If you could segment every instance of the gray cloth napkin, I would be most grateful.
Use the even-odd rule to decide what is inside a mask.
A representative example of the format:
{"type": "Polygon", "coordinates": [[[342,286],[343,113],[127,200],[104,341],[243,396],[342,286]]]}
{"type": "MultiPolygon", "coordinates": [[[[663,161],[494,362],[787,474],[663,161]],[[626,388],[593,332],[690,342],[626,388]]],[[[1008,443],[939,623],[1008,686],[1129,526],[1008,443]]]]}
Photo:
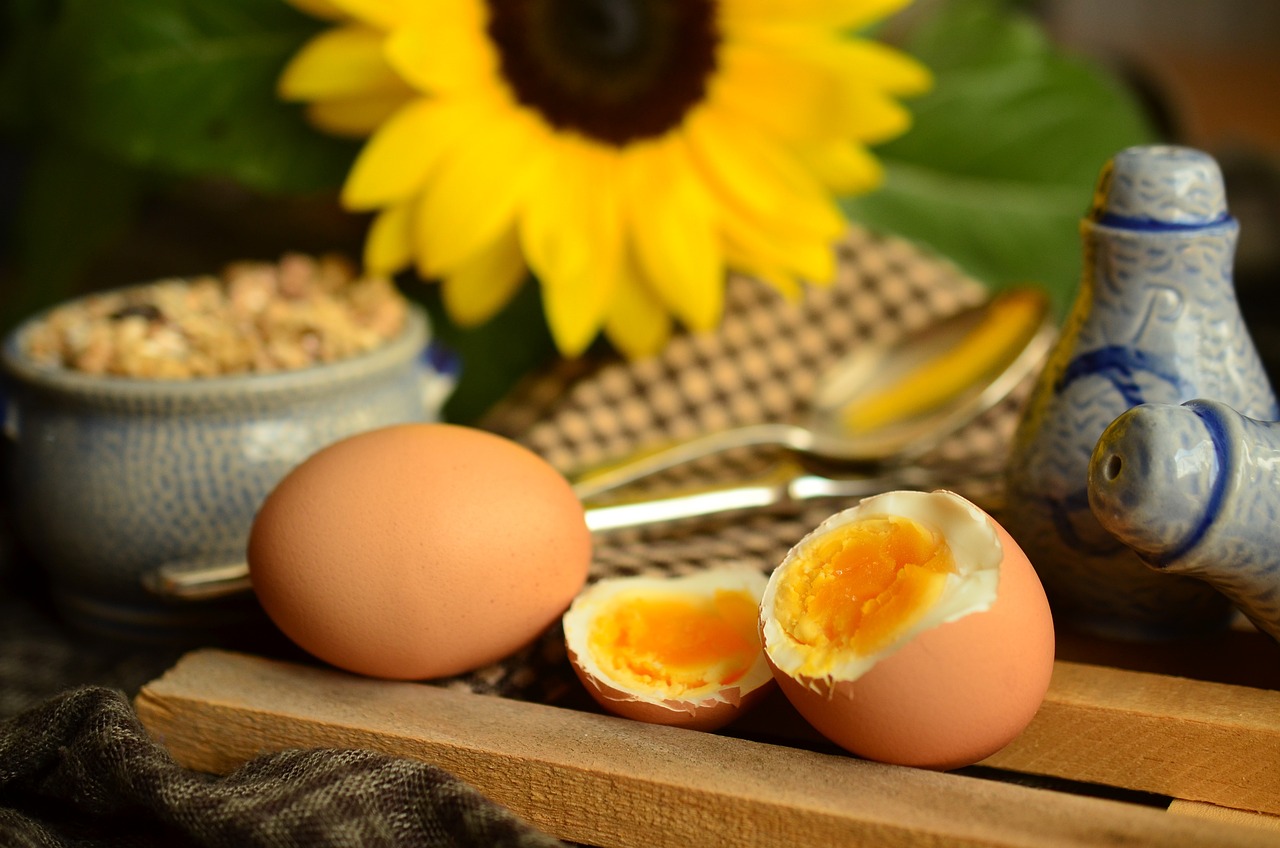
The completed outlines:
{"type": "Polygon", "coordinates": [[[146,732],[121,691],[98,687],[82,687],[65,692],[0,723],[0,846],[227,846],[231,848],[318,848],[325,846],[491,846],[495,848],[546,848],[563,844],[538,831],[448,773],[428,764],[360,750],[295,750],[257,757],[227,776],[213,777],[180,768],[146,732]]]}

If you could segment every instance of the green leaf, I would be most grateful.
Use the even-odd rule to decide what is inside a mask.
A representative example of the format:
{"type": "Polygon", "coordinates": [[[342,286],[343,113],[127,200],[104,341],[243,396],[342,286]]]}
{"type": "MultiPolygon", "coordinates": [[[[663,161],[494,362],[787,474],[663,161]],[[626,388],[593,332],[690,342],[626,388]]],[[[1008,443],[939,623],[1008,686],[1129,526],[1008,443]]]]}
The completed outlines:
{"type": "Polygon", "coordinates": [[[275,82],[286,60],[320,25],[278,0],[66,0],[49,46],[46,68],[48,117],[64,132],[105,155],[142,168],[184,176],[212,175],[231,178],[254,190],[275,192],[326,189],[338,184],[353,160],[355,144],[318,134],[305,124],[297,107],[277,100],[275,82]]]}
{"type": "Polygon", "coordinates": [[[1026,282],[1043,284],[1061,313],[1074,297],[1081,266],[1078,225],[1089,204],[1099,171],[1108,159],[1124,147],[1151,142],[1153,135],[1134,96],[1108,74],[1053,47],[1037,23],[997,0],[951,0],[919,25],[903,46],[932,69],[936,79],[934,91],[910,103],[916,121],[911,131],[876,151],[886,165],[887,181],[879,191],[843,202],[850,218],[874,229],[919,241],[994,288],[1026,282]]]}
{"type": "Polygon", "coordinates": [[[402,288],[409,297],[423,304],[431,319],[434,335],[460,359],[461,373],[456,390],[445,405],[444,416],[449,421],[466,424],[474,423],[496,402],[509,392],[522,377],[554,359],[556,351],[543,315],[538,284],[532,279],[528,279],[511,303],[486,323],[476,327],[462,328],[452,323],[443,308],[438,286],[415,278],[406,280],[402,288]]]}
{"type": "Polygon", "coordinates": [[[7,0],[6,4],[0,4],[0,129],[8,133],[16,133],[24,130],[31,124],[36,110],[35,82],[54,14],[54,8],[44,0],[7,0]]]}
{"type": "Polygon", "coordinates": [[[23,174],[23,187],[16,217],[14,254],[21,285],[13,286],[0,304],[0,326],[6,329],[32,312],[76,294],[82,269],[95,255],[124,232],[132,218],[141,190],[137,173],[79,149],[56,145],[36,150],[23,174]]]}

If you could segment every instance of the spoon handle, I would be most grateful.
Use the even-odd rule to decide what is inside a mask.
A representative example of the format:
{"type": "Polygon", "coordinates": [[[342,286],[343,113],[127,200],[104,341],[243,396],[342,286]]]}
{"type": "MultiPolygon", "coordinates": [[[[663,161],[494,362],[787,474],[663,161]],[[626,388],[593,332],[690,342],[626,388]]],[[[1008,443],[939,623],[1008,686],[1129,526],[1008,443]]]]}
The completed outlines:
{"type": "Polygon", "coordinates": [[[582,501],[587,501],[651,475],[706,457],[734,449],[759,446],[774,445],[800,449],[807,447],[807,432],[791,424],[771,423],[760,423],[713,432],[631,457],[617,464],[601,466],[572,476],[574,491],[582,501]]]}
{"type": "Polygon", "coordinates": [[[1000,478],[1000,466],[978,467],[972,464],[941,467],[902,466],[876,473],[835,478],[808,473],[788,464],[770,474],[745,483],[684,491],[637,501],[591,507],[586,510],[586,522],[593,533],[601,534],[619,530],[707,518],[726,513],[792,504],[818,498],[839,498],[858,499],[896,489],[928,491],[939,488],[953,489],[990,510],[999,507],[999,494],[986,491],[1000,478]]]}

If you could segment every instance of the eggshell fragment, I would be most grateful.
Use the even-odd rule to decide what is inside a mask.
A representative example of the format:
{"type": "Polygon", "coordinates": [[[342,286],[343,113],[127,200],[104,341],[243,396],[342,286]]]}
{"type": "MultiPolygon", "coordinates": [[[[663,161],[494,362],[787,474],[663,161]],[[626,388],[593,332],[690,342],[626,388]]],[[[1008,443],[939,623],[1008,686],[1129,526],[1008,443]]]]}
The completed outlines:
{"type": "Polygon", "coordinates": [[[636,720],[700,730],[715,730],[727,725],[772,689],[773,676],[760,648],[757,622],[760,597],[768,578],[752,567],[722,567],[681,577],[623,577],[599,581],[580,594],[563,617],[566,646],[576,674],[596,701],[611,713],[636,720]]]}
{"type": "Polygon", "coordinates": [[[361,433],[318,451],[285,477],[270,494],[255,517],[247,549],[252,584],[263,607],[282,632],[307,651],[332,665],[365,675],[397,679],[425,679],[454,675],[495,662],[529,643],[557,619],[584,584],[591,557],[591,539],[581,504],[563,476],[537,454],[505,438],[477,429],[444,424],[402,424],[361,433]]]}
{"type": "Polygon", "coordinates": [[[765,651],[782,691],[806,720],[831,741],[860,756],[885,762],[946,770],[977,762],[1005,746],[1027,726],[1042,703],[1052,672],[1055,642],[1052,620],[1044,591],[1027,557],[1005,530],[976,506],[950,492],[893,492],[871,498],[827,520],[795,546],[774,573],[762,601],[761,625],[765,651]],[[938,593],[920,592],[920,607],[902,619],[900,630],[869,653],[835,647],[829,656],[818,659],[779,624],[780,594],[818,542],[836,539],[863,521],[886,517],[906,517],[932,532],[954,565],[938,579],[938,593]]]}

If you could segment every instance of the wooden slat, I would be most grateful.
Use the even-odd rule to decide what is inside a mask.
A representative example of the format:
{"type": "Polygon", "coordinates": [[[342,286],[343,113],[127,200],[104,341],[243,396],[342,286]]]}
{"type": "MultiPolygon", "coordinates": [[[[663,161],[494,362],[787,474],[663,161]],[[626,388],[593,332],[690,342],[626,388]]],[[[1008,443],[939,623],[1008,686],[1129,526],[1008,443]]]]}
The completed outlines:
{"type": "Polygon", "coordinates": [[[1058,661],[1048,696],[1030,727],[1011,744],[983,763],[1001,768],[1146,791],[1245,810],[1280,814],[1280,692],[1058,661]]]}
{"type": "Polygon", "coordinates": [[[1167,809],[1172,814],[1264,828],[1276,832],[1280,832],[1280,817],[1267,814],[1243,811],[1200,802],[1174,799],[1167,809]]]}
{"type": "Polygon", "coordinates": [[[1237,615],[1229,627],[1218,632],[1179,639],[1149,642],[1121,641],[1079,631],[1064,622],[1055,622],[1056,638],[1056,659],[1255,688],[1280,690],[1280,643],[1261,632],[1242,615],[1237,615]]]}
{"type": "Polygon", "coordinates": [[[135,705],[144,724],[185,766],[222,774],[260,753],[297,747],[360,746],[428,761],[445,768],[540,827],[564,839],[602,846],[685,846],[693,842],[728,846],[879,845],[1065,846],[1273,845],[1273,834],[1259,828],[1169,815],[1163,810],[958,775],[881,765],[845,756],[628,721],[607,716],[471,694],[420,684],[377,681],[332,671],[218,651],[194,652],[140,692],[135,705]]]}

